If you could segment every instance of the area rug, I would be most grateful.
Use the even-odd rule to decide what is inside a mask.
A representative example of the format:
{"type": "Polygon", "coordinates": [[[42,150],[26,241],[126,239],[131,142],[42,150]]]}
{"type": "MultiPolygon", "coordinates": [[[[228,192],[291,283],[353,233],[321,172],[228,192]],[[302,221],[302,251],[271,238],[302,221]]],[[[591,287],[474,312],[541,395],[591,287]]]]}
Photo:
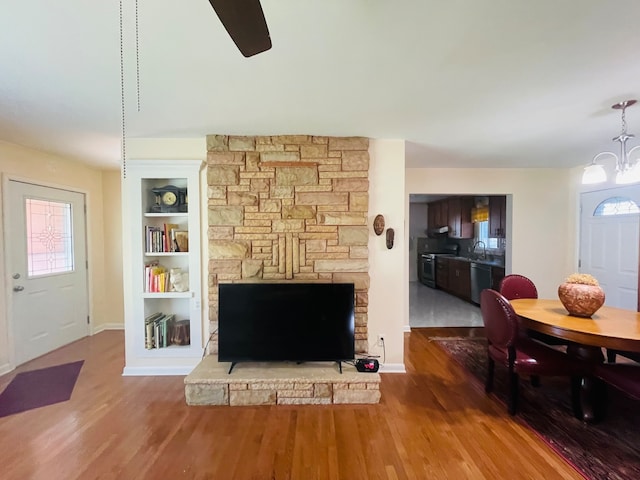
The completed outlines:
{"type": "MultiPolygon", "coordinates": [[[[569,379],[560,377],[542,377],[540,387],[534,389],[526,378],[521,379],[517,419],[523,421],[588,479],[599,480],[640,480],[640,403],[612,388],[608,390],[608,405],[605,419],[597,424],[586,424],[572,416],[569,379]]],[[[483,388],[487,370],[486,343],[485,338],[431,338],[435,342],[470,372],[483,388]]],[[[507,368],[496,365],[493,396],[506,405],[508,394],[507,368]]]]}
{"type": "Polygon", "coordinates": [[[84,361],[82,360],[74,362],[46,368],[17,374],[0,395],[0,418],[13,414],[69,400],[84,361]]]}

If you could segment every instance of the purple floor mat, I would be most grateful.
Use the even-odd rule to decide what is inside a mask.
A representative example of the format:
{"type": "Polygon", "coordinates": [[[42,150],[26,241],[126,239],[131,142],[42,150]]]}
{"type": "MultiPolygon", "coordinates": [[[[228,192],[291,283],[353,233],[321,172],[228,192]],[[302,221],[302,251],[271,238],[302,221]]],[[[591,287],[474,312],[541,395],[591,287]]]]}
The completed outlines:
{"type": "Polygon", "coordinates": [[[0,417],[2,417],[40,407],[69,400],[84,361],[80,360],[75,362],[17,374],[14,378],[0,395],[0,417]]]}

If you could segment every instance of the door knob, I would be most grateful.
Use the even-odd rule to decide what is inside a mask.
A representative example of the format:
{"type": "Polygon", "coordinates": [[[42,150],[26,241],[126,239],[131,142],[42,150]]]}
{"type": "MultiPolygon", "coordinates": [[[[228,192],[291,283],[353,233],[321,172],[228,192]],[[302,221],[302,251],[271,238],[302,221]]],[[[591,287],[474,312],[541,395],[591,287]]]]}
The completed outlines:
{"type": "Polygon", "coordinates": [[[13,286],[13,291],[17,292],[22,291],[24,290],[24,286],[17,285],[19,286],[13,286]]]}

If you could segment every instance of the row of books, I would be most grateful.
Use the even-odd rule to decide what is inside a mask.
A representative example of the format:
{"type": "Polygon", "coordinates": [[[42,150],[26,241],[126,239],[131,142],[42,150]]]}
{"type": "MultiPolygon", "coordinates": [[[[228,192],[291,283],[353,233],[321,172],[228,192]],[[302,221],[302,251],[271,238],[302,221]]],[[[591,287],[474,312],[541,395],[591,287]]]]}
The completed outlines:
{"type": "Polygon", "coordinates": [[[163,224],[163,227],[153,226],[145,226],[145,251],[150,253],[188,252],[188,232],[184,230],[180,230],[179,224],[163,224]]]}
{"type": "Polygon", "coordinates": [[[145,318],[145,349],[164,348],[171,344],[170,336],[171,334],[171,327],[175,319],[175,314],[164,314],[160,312],[157,312],[145,318]]]}
{"type": "Polygon", "coordinates": [[[152,262],[145,265],[144,269],[145,292],[170,292],[170,275],[166,268],[157,262],[152,262]]]}

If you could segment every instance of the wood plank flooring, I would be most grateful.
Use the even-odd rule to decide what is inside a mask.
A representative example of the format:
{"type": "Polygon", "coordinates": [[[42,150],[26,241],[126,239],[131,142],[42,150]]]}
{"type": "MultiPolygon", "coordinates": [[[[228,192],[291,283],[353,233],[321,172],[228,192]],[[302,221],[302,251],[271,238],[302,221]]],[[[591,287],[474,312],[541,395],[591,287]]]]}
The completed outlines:
{"type": "Polygon", "coordinates": [[[70,401],[0,418],[0,476],[3,480],[74,479],[394,479],[578,479],[583,478],[529,429],[506,413],[506,407],[484,394],[483,388],[427,338],[431,335],[460,334],[454,329],[415,329],[405,336],[406,374],[382,374],[380,405],[226,407],[189,407],[185,404],[183,377],[122,377],[124,337],[121,331],[107,331],[79,341],[33,361],[0,378],[0,390],[19,372],[84,359],[85,363],[70,401]]]}

